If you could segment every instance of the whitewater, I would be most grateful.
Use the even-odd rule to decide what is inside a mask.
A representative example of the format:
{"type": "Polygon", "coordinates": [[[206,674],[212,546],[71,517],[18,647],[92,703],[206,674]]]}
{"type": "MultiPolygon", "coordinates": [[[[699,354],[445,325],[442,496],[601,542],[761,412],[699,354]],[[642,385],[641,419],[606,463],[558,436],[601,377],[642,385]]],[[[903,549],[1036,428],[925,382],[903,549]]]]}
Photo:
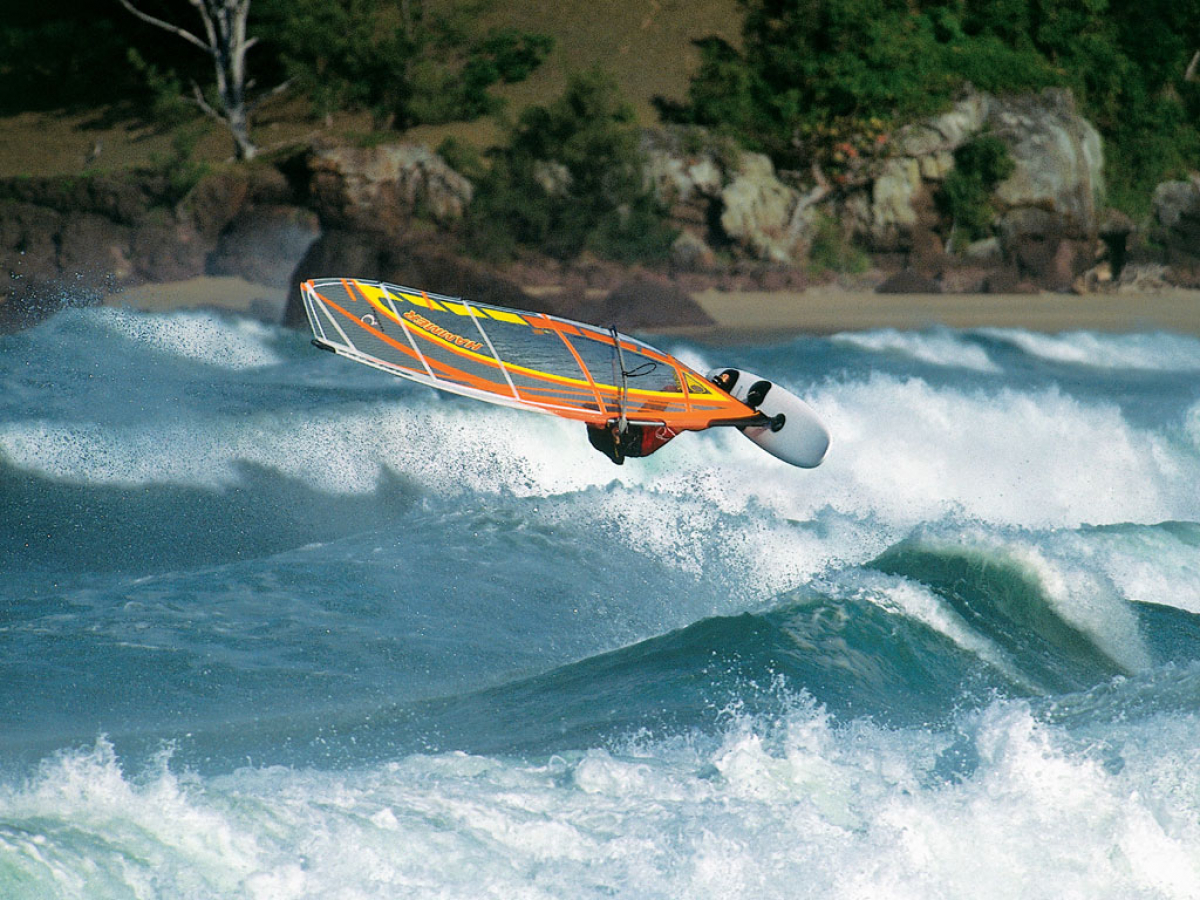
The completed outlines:
{"type": "Polygon", "coordinates": [[[436,393],[314,350],[305,335],[236,316],[75,308],[0,341],[0,890],[4,898],[243,898],[257,900],[396,898],[862,898],[1200,898],[1200,339],[1172,334],[1039,333],[998,329],[855,333],[720,345],[645,335],[701,372],[725,364],[773,376],[827,421],[834,441],[824,466],[805,472],[773,459],[732,429],[682,436],[653,457],[616,467],[590,448],[580,425],[436,393]]]}

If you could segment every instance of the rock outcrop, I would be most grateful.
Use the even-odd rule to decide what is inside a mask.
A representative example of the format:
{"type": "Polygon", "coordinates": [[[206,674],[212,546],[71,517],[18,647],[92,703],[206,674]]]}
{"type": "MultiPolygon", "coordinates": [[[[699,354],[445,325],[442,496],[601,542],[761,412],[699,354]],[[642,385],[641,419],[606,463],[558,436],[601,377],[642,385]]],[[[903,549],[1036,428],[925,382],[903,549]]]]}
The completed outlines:
{"type": "MultiPolygon", "coordinates": [[[[1065,290],[1095,261],[1103,202],[1102,147],[1097,129],[1079,115],[1070,91],[1051,88],[1040,93],[1001,98],[970,90],[947,112],[901,128],[891,139],[891,150],[866,185],[835,200],[835,216],[849,223],[855,239],[874,253],[900,253],[927,278],[954,269],[1003,266],[1015,268],[1015,280],[1028,280],[1049,288],[1065,290]],[[1003,141],[1014,163],[1013,172],[996,187],[990,200],[995,210],[994,238],[969,246],[961,256],[944,253],[956,224],[947,220],[935,201],[942,184],[955,168],[955,152],[984,133],[1003,141]]],[[[948,280],[961,283],[960,272],[948,280]]]]}
{"type": "Polygon", "coordinates": [[[640,274],[620,285],[609,294],[599,312],[598,321],[625,329],[712,325],[714,321],[687,292],[663,278],[640,274]]]}
{"type": "MultiPolygon", "coordinates": [[[[1034,210],[1050,214],[1052,226],[1062,233],[1084,237],[1095,237],[1104,194],[1102,141],[1094,126],[1078,114],[1072,93],[1064,89],[1048,89],[1040,93],[1003,98],[991,98],[984,127],[1007,145],[1015,164],[1014,172],[996,188],[995,198],[1002,211],[999,223],[1000,235],[1029,233],[1021,218],[1034,210]]],[[[1044,232],[1045,223],[1037,227],[1044,232]]]]}
{"type": "MultiPolygon", "coordinates": [[[[888,150],[835,190],[819,177],[813,187],[779,175],[764,155],[739,151],[693,127],[648,132],[642,144],[649,161],[648,178],[682,233],[671,258],[677,269],[700,272],[713,266],[717,254],[787,266],[804,266],[821,219],[840,223],[848,238],[875,254],[901,258],[928,280],[950,269],[980,271],[998,267],[1014,270],[1016,279],[1064,290],[1095,261],[1103,194],[1101,141],[1096,129],[1079,115],[1069,90],[1051,89],[1040,93],[1001,98],[968,90],[948,111],[902,128],[889,140],[888,150]],[[955,228],[936,202],[942,184],[955,168],[955,152],[985,132],[1004,142],[1014,163],[1013,172],[993,191],[995,237],[971,247],[961,257],[946,252],[955,228]]],[[[966,283],[971,280],[961,270],[950,281],[966,283]]],[[[982,287],[985,275],[973,278],[975,289],[982,287]]]]}
{"type": "Polygon", "coordinates": [[[0,284],[0,328],[25,326],[65,305],[89,304],[120,288],[139,283],[173,281],[209,274],[241,275],[252,280],[283,286],[306,248],[317,235],[316,216],[300,206],[289,180],[276,168],[256,165],[222,172],[202,179],[180,199],[180,187],[161,174],[141,173],[124,177],[11,179],[0,182],[0,262],[10,277],[0,284]]]}
{"type": "Polygon", "coordinates": [[[816,213],[808,196],[779,178],[770,159],[762,154],[744,152],[692,126],[644,131],[643,150],[647,159],[647,178],[659,199],[670,209],[672,220],[682,233],[671,255],[676,267],[689,272],[710,269],[715,262],[715,251],[725,251],[738,258],[782,265],[803,265],[812,239],[816,213]]]}
{"type": "Polygon", "coordinates": [[[1200,176],[1193,176],[1192,180],[1166,182],[1159,185],[1154,192],[1152,220],[1148,229],[1150,238],[1164,249],[1166,262],[1172,269],[1171,279],[1180,285],[1200,285],[1200,176]]]}
{"type": "MultiPolygon", "coordinates": [[[[0,284],[0,328],[25,323],[66,303],[87,303],[125,285],[215,274],[289,287],[294,302],[300,278],[344,273],[421,285],[507,305],[534,307],[581,317],[618,317],[636,327],[701,322],[702,312],[682,302],[683,292],[706,287],[792,289],[805,283],[811,260],[871,256],[882,291],[1023,291],[1043,289],[1116,290],[1139,284],[1200,284],[1200,179],[1162,184],[1155,194],[1152,220],[1140,226],[1104,207],[1100,135],[1077,111],[1069,91],[1049,90],[1002,99],[969,90],[948,110],[875,140],[845,172],[779,172],[765,155],[747,152],[699,127],[675,126],[644,131],[645,177],[680,232],[663,271],[635,273],[595,259],[562,264],[533,254],[514,267],[516,277],[454,254],[455,228],[473,199],[473,185],[425,146],[403,143],[366,147],[323,144],[276,163],[225,169],[203,178],[186,193],[166,174],[0,181],[0,262],[11,276],[0,284]],[[991,193],[992,235],[963,246],[940,196],[956,165],[956,152],[985,133],[1002,141],[1015,165],[991,193]],[[538,285],[532,298],[516,284],[538,285]]],[[[548,163],[540,174],[550,190],[570,179],[564,167],[548,163]]],[[[286,315],[297,324],[301,310],[293,304],[286,315]]]]}
{"type": "Polygon", "coordinates": [[[451,168],[441,157],[423,145],[403,143],[364,147],[340,145],[315,148],[307,161],[310,173],[309,192],[313,208],[326,228],[339,228],[399,235],[407,231],[414,217],[421,216],[445,226],[461,219],[474,194],[471,182],[451,168]]]}

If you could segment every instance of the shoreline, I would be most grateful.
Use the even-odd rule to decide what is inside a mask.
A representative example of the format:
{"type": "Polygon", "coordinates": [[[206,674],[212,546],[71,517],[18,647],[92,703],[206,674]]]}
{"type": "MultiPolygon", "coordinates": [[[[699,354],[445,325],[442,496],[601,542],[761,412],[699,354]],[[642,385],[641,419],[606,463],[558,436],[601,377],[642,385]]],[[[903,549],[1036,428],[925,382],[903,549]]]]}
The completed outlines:
{"type": "MultiPolygon", "coordinates": [[[[867,290],[848,290],[834,286],[819,286],[800,291],[722,291],[711,289],[691,295],[714,321],[714,325],[643,329],[652,333],[699,339],[747,339],[794,334],[826,335],[847,331],[896,330],[1000,328],[1015,328],[1043,332],[1093,331],[1121,333],[1163,331],[1200,336],[1200,290],[1172,289],[1156,292],[1097,294],[880,294],[867,290]]],[[[240,314],[275,323],[280,322],[288,299],[286,290],[232,276],[206,276],[178,282],[147,284],[105,296],[103,304],[152,312],[165,312],[187,309],[207,309],[240,314]]]]}
{"type": "Polygon", "coordinates": [[[692,295],[717,324],[706,329],[685,329],[700,332],[714,328],[733,333],[797,332],[814,335],[827,335],[844,331],[895,330],[921,330],[937,326],[955,329],[1014,328],[1043,332],[1091,331],[1110,332],[1169,331],[1200,336],[1200,290],[1172,289],[1159,292],[1096,294],[881,294],[869,291],[817,286],[801,292],[725,292],[710,290],[692,295]]]}

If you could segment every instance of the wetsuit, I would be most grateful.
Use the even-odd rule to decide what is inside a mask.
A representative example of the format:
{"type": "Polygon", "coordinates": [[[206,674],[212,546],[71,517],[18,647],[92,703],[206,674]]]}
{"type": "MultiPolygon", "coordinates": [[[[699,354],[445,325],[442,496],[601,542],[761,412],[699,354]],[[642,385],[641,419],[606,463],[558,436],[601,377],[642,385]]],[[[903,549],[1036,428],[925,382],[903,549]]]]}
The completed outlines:
{"type": "Polygon", "coordinates": [[[587,424],[588,437],[591,445],[610,458],[615,464],[622,465],[626,457],[644,457],[654,453],[677,435],[676,431],[664,425],[656,425],[642,426],[630,424],[622,435],[616,425],[596,426],[587,424]]]}

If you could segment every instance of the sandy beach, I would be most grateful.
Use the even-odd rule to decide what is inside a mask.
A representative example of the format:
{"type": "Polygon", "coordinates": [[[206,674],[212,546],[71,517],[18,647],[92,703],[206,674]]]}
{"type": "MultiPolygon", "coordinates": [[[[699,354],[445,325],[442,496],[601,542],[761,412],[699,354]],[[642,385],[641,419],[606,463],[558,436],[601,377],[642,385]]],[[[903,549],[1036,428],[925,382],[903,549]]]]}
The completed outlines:
{"type": "MultiPolygon", "coordinates": [[[[749,339],[764,335],[795,333],[821,334],[882,329],[917,330],[939,326],[960,329],[993,327],[1018,328],[1051,333],[1074,331],[1130,332],[1166,331],[1200,336],[1200,291],[1178,289],[1152,293],[1098,294],[884,294],[822,285],[800,292],[729,292],[709,290],[692,295],[716,323],[712,326],[654,330],[658,332],[704,339],[749,339]]],[[[110,295],[105,304],[159,312],[181,309],[211,309],[247,315],[268,322],[280,322],[287,299],[286,292],[275,286],[257,284],[238,277],[206,277],[171,283],[149,284],[110,295]]]]}
{"type": "Polygon", "coordinates": [[[1073,295],[1067,294],[882,294],[829,287],[815,287],[799,293],[739,292],[704,291],[693,296],[723,330],[752,332],[793,331],[817,334],[880,329],[917,330],[937,326],[961,329],[990,327],[1019,328],[1045,332],[1089,330],[1109,332],[1166,331],[1200,335],[1200,291],[1175,290],[1158,293],[1073,295]]]}

